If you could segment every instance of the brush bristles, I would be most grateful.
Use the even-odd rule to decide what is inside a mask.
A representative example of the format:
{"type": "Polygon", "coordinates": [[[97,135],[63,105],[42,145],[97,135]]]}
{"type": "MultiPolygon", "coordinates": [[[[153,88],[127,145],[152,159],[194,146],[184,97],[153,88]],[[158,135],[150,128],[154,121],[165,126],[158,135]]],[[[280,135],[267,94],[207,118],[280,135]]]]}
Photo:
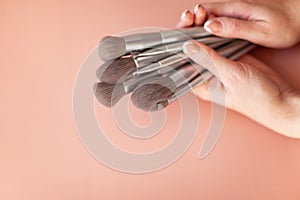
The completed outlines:
{"type": "Polygon", "coordinates": [[[125,94],[125,92],[122,84],[110,84],[102,82],[97,82],[95,88],[95,96],[98,101],[105,106],[110,107],[114,106],[125,94]]]}
{"type": "Polygon", "coordinates": [[[125,38],[119,37],[108,36],[108,37],[103,38],[100,42],[98,49],[100,58],[105,61],[112,60],[116,58],[120,57],[126,54],[126,43],[124,39],[125,38]]]}
{"type": "Polygon", "coordinates": [[[146,84],[139,87],[135,90],[131,96],[131,99],[134,105],[139,108],[145,111],[156,111],[161,109],[161,108],[157,106],[159,105],[163,102],[167,102],[167,99],[175,93],[169,88],[163,85],[159,84],[151,83],[153,84],[146,84]]]}
{"type": "MultiPolygon", "coordinates": [[[[128,75],[133,72],[136,68],[136,65],[133,58],[131,57],[125,57],[127,58],[123,58],[117,59],[106,65],[109,65],[104,69],[102,74],[101,75],[99,74],[100,78],[99,76],[100,81],[102,81],[111,84],[115,84],[119,82],[122,82],[127,79],[128,75]]],[[[103,68],[103,66],[99,67],[102,68],[103,68]]]]}

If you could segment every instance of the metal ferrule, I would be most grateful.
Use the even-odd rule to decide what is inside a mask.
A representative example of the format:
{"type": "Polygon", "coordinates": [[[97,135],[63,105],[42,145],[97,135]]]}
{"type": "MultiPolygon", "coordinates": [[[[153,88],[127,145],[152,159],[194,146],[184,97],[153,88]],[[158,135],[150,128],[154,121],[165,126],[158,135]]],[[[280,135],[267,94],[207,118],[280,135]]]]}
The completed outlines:
{"type": "Polygon", "coordinates": [[[161,33],[157,32],[152,32],[154,33],[146,33],[134,34],[126,36],[123,37],[125,41],[126,47],[126,52],[134,51],[149,48],[158,45],[162,44],[163,40],[161,36],[161,33]]]}
{"type": "Polygon", "coordinates": [[[154,71],[154,72],[147,74],[143,76],[134,77],[125,81],[122,83],[124,88],[125,93],[127,94],[131,92],[143,81],[151,78],[157,76],[161,76],[161,75],[158,71],[154,71]]]}
{"type": "Polygon", "coordinates": [[[163,53],[165,54],[160,54],[156,56],[138,56],[133,59],[136,65],[136,68],[139,69],[150,64],[157,62],[171,55],[167,53],[163,53]]]}
{"type": "Polygon", "coordinates": [[[144,67],[140,70],[134,72],[133,75],[136,76],[148,73],[153,71],[158,70],[164,67],[170,67],[175,68],[187,63],[188,61],[187,57],[185,54],[181,53],[179,54],[177,54],[170,56],[155,63],[153,63],[145,67],[144,67]]]}

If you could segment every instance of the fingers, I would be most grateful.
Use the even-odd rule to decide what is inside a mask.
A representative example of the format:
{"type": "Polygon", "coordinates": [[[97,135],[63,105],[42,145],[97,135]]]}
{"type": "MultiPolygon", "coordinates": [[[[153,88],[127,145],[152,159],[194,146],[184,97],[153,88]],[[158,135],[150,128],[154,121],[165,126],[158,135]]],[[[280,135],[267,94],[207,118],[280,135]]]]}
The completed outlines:
{"type": "Polygon", "coordinates": [[[205,83],[198,86],[193,89],[193,93],[200,98],[206,101],[210,101],[219,105],[224,106],[225,106],[225,99],[224,99],[226,94],[224,88],[223,84],[215,77],[213,77],[205,83]]]}
{"type": "Polygon", "coordinates": [[[246,1],[231,1],[229,2],[223,2],[211,3],[203,4],[203,6],[207,13],[212,14],[219,16],[223,16],[230,17],[238,18],[247,20],[250,19],[254,9],[254,7],[250,2],[246,1]]]}
{"type": "Polygon", "coordinates": [[[268,30],[262,21],[247,21],[233,18],[225,17],[215,17],[205,22],[204,27],[207,31],[218,36],[230,38],[239,38],[248,40],[254,43],[260,43],[264,41],[262,40],[265,40],[268,33],[268,30]]]}
{"type": "Polygon", "coordinates": [[[191,26],[194,24],[194,14],[189,10],[184,10],[182,13],[180,21],[177,25],[176,28],[183,28],[191,26]]]}
{"type": "Polygon", "coordinates": [[[183,46],[183,50],[186,55],[196,63],[205,68],[220,80],[225,86],[229,80],[230,81],[233,72],[235,67],[236,63],[230,60],[225,58],[220,55],[215,51],[209,47],[203,44],[199,43],[195,41],[187,41],[183,46]]]}
{"type": "Polygon", "coordinates": [[[194,25],[198,26],[202,26],[204,23],[206,19],[206,12],[204,8],[200,4],[196,4],[194,8],[194,14],[195,16],[194,21],[194,25]]]}

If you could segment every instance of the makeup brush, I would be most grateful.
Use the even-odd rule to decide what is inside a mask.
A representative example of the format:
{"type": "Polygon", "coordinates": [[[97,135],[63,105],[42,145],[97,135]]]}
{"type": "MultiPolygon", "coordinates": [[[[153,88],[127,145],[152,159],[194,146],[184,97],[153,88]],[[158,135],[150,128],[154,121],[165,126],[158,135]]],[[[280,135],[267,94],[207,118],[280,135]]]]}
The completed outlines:
{"type": "MultiPolygon", "coordinates": [[[[99,80],[107,83],[114,84],[118,82],[123,82],[125,79],[130,78],[130,74],[150,64],[154,63],[163,59],[175,53],[182,51],[182,46],[185,42],[177,42],[170,44],[164,45],[160,47],[154,48],[136,55],[124,56],[113,61],[106,63],[97,70],[96,74],[99,80]]],[[[203,42],[214,48],[218,47],[233,40],[231,39],[226,39],[218,37],[208,37],[206,38],[197,39],[196,41],[203,42]]],[[[170,59],[167,59],[166,62],[170,62],[170,59]]]]}
{"type": "Polygon", "coordinates": [[[129,35],[122,37],[108,36],[103,38],[100,42],[98,49],[100,58],[105,61],[114,59],[123,56],[129,52],[141,50],[153,47],[158,45],[170,43],[178,41],[187,40],[191,38],[197,38],[210,36],[211,34],[205,31],[203,27],[190,27],[192,28],[187,28],[174,30],[170,30],[158,32],[145,33],[141,33],[129,35]]]}
{"type": "Polygon", "coordinates": [[[115,105],[126,93],[124,90],[124,86],[123,88],[120,84],[110,84],[103,82],[99,82],[95,84],[95,96],[98,101],[103,105],[109,107],[111,107],[115,105]]]}
{"type": "Polygon", "coordinates": [[[157,110],[157,104],[171,96],[177,88],[187,83],[199,74],[198,70],[192,65],[187,65],[187,67],[183,67],[179,69],[167,76],[161,78],[154,81],[146,82],[142,83],[133,93],[131,97],[133,104],[143,110],[148,111],[157,110]]]}
{"type": "Polygon", "coordinates": [[[145,80],[147,80],[151,78],[152,81],[161,80],[156,77],[161,76],[163,76],[166,70],[158,70],[141,77],[137,77],[130,79],[128,79],[122,83],[112,84],[104,82],[99,82],[95,84],[94,89],[96,99],[102,104],[108,107],[112,107],[113,106],[125,95],[131,92],[136,88],[139,83],[145,80]]]}
{"type": "MultiPolygon", "coordinates": [[[[142,56],[152,56],[162,54],[169,52],[172,53],[176,53],[182,51],[182,48],[183,44],[187,41],[178,41],[180,42],[176,42],[168,44],[157,46],[146,51],[142,52],[137,55],[142,56]]],[[[215,36],[210,36],[208,37],[207,37],[195,39],[194,40],[205,44],[208,45],[209,45],[220,42],[224,42],[224,43],[232,41],[237,39],[227,38],[223,38],[215,36]]]]}
{"type": "MultiPolygon", "coordinates": [[[[139,76],[165,67],[170,66],[176,65],[177,63],[182,65],[188,62],[189,62],[189,60],[187,56],[183,53],[179,53],[161,60],[157,62],[147,65],[149,66],[144,67],[141,69],[133,72],[133,76],[139,76]]],[[[225,57],[227,57],[234,53],[237,50],[249,44],[249,42],[248,41],[240,40],[236,40],[224,46],[222,42],[218,43],[214,43],[210,45],[210,47],[215,48],[219,54],[225,57]]]]}
{"type": "MultiPolygon", "coordinates": [[[[164,85],[152,84],[148,84],[142,85],[135,90],[132,95],[131,99],[134,105],[139,108],[146,111],[154,111],[162,109],[186,93],[192,90],[194,87],[207,81],[214,76],[204,68],[196,77],[186,84],[179,86],[175,91],[170,88],[165,87],[164,85]],[[154,85],[156,90],[152,90],[154,85]]],[[[255,48],[255,45],[249,44],[230,56],[229,55],[229,59],[234,60],[238,59],[240,57],[255,48]]]]}
{"type": "Polygon", "coordinates": [[[186,84],[199,74],[199,71],[192,65],[188,65],[188,68],[181,68],[170,74],[169,76],[161,77],[160,80],[152,81],[142,82],[140,87],[139,85],[132,94],[131,97],[132,103],[139,108],[143,110],[148,111],[157,110],[157,104],[167,99],[172,96],[177,88],[185,84],[186,84]]]}
{"type": "Polygon", "coordinates": [[[124,56],[113,61],[106,63],[99,68],[96,72],[96,76],[99,77],[99,80],[108,83],[113,84],[122,82],[129,78],[132,78],[132,74],[137,68],[156,62],[169,56],[171,55],[167,53],[164,54],[160,54],[155,56],[139,57],[141,56],[124,56]]]}
{"type": "MultiPolygon", "coordinates": [[[[116,84],[112,84],[101,82],[97,83],[95,95],[99,102],[106,106],[111,107],[117,103],[124,95],[129,93],[133,91],[139,84],[145,84],[147,80],[148,81],[152,81],[154,80],[158,82],[161,81],[161,76],[166,75],[176,68],[184,65],[188,63],[188,61],[186,60],[179,59],[179,62],[173,62],[168,65],[165,65],[164,67],[146,74],[142,76],[137,76],[133,78],[127,79],[124,82],[116,84]],[[113,95],[113,91],[115,91],[114,93],[113,95]]],[[[221,54],[226,56],[232,54],[233,50],[237,50],[237,49],[230,47],[232,48],[224,48],[220,49],[222,50],[221,54]]]]}

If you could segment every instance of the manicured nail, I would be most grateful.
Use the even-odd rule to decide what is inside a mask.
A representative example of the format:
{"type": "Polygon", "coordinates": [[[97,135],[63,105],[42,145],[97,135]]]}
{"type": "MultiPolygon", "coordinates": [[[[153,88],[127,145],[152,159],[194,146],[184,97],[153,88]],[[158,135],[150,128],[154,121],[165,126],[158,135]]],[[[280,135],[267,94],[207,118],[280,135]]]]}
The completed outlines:
{"type": "Polygon", "coordinates": [[[192,41],[188,41],[184,43],[183,46],[183,52],[188,55],[192,56],[200,52],[201,50],[200,46],[194,42],[192,41]]]}
{"type": "Polygon", "coordinates": [[[201,6],[200,4],[196,4],[194,8],[194,14],[196,14],[201,6]]]}
{"type": "Polygon", "coordinates": [[[187,14],[189,11],[188,9],[187,9],[183,11],[181,15],[181,20],[184,20],[185,19],[187,14]]]}
{"type": "Polygon", "coordinates": [[[220,33],[222,30],[222,25],[219,21],[215,20],[207,20],[209,21],[205,22],[204,27],[207,32],[214,33],[220,33]]]}

